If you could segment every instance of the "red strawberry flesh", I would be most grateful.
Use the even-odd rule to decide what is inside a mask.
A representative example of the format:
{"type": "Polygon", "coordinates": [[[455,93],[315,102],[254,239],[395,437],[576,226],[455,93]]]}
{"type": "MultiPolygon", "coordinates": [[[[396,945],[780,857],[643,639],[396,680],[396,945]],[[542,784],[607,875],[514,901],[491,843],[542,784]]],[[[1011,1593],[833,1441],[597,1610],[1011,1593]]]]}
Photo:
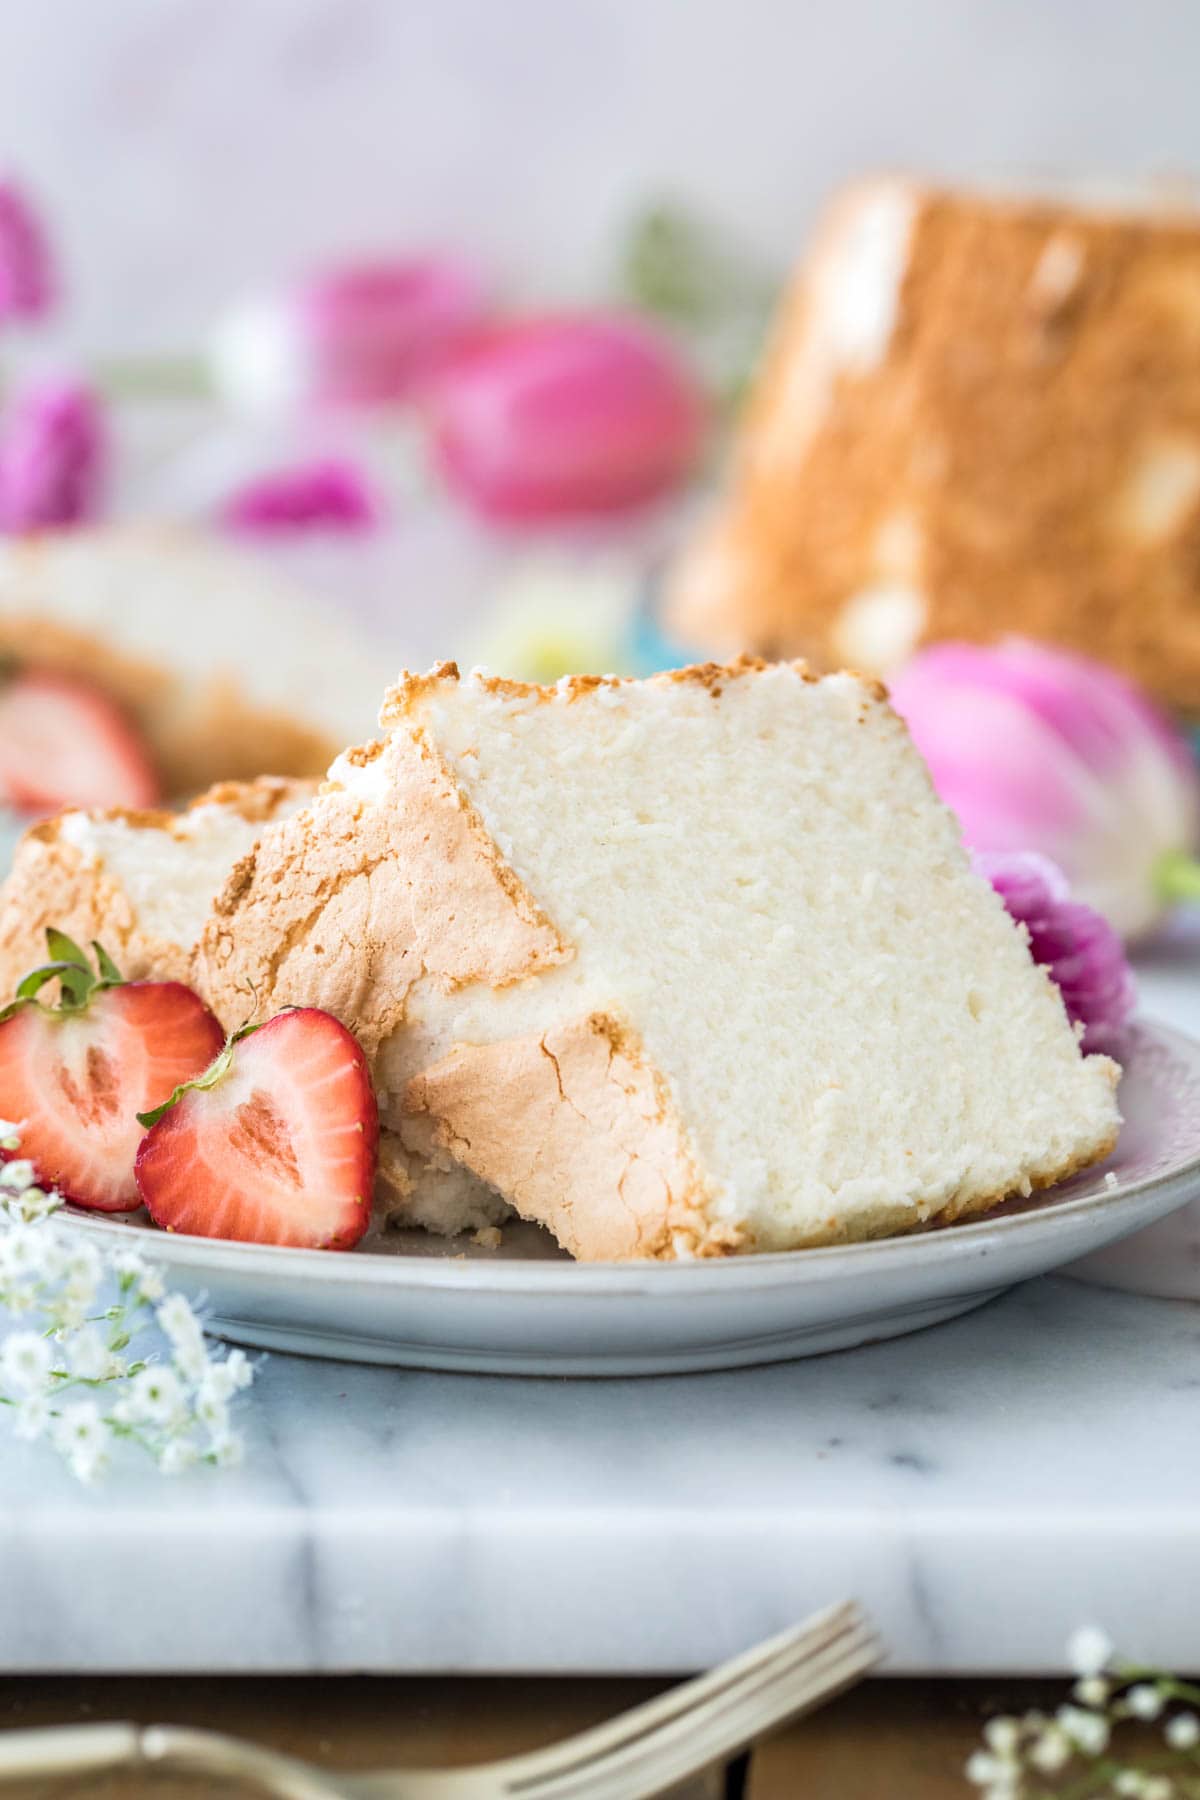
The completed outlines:
{"type": "Polygon", "coordinates": [[[103,1211],[131,1210],[140,1204],[133,1163],[144,1132],[135,1115],[162,1103],[177,1085],[202,1073],[221,1050],[225,1037],[217,1020],[193,991],[181,983],[127,983],[95,993],[81,1012],[49,1011],[35,1005],[25,1006],[0,1025],[0,1116],[15,1124],[20,1147],[13,1154],[33,1161],[40,1183],[82,1206],[103,1211]]]}
{"type": "Polygon", "coordinates": [[[31,670],[19,674],[0,687],[0,801],[30,811],[55,810],[64,806],[150,807],[160,799],[160,787],[146,746],[130,721],[105,694],[84,681],[46,671],[31,670]]]}
{"type": "Polygon", "coordinates": [[[136,1178],[144,1202],[155,1222],[175,1232],[269,1244],[347,1250],[361,1238],[369,1224],[378,1140],[377,1108],[366,1061],[356,1039],[331,1015],[316,1009],[297,1009],[280,1014],[235,1046],[232,1068],[211,1087],[187,1091],[147,1133],[137,1153],[136,1178]]]}

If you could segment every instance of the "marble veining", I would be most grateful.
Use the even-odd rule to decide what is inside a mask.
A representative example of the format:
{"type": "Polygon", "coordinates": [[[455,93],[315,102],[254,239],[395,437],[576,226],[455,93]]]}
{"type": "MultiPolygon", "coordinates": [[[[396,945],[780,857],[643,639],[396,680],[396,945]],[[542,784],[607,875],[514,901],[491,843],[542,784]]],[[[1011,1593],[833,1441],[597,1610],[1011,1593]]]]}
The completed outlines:
{"type": "Polygon", "coordinates": [[[674,1670],[718,1659],[822,1603],[857,1593],[885,1632],[895,1670],[1031,1671],[1055,1667],[1070,1628],[1098,1618],[1133,1656],[1200,1664],[1200,1629],[1191,1600],[1200,1581],[1200,1451],[1192,1389],[1200,1379],[1200,1311],[1185,1303],[1152,1301],[1052,1278],[1031,1284],[961,1320],[896,1342],[800,1363],[727,1374],[590,1382],[442,1375],[268,1358],[246,1415],[249,1454],[242,1470],[159,1481],[128,1466],[97,1491],[80,1490],[44,1451],[5,1440],[0,1448],[0,1667],[7,1669],[674,1670]]]}

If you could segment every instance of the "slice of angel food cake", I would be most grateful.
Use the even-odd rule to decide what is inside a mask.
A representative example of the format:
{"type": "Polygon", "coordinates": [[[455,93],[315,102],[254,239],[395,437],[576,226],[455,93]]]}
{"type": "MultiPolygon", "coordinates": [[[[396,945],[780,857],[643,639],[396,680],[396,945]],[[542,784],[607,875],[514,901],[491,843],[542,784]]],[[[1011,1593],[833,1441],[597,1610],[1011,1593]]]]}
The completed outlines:
{"type": "Polygon", "coordinates": [[[374,1071],[390,1177],[381,1204],[396,1220],[451,1231],[516,1213],[545,1225],[578,1259],[670,1259],[799,1248],[894,1234],[960,1218],[1063,1178],[1108,1153],[1118,1133],[1115,1062],[1082,1054],[1058,993],[990,887],[970,867],[954,823],[881,687],[857,676],[747,660],[635,680],[571,677],[548,689],[458,671],[452,663],[399,682],[383,704],[381,742],[342,754],[313,802],[268,828],[236,866],[202,931],[191,978],[227,1025],[296,1005],[328,1009],[357,1035],[374,1071]]]}
{"type": "Polygon", "coordinates": [[[291,816],[316,793],[315,782],[260,777],[257,781],[220,783],[181,812],[121,809],[70,809],[32,825],[19,842],[12,872],[0,893],[0,997],[9,998],[26,971],[45,960],[45,928],[55,927],[83,945],[98,939],[121,966],[125,978],[188,981],[195,949],[215,900],[238,860],[248,853],[269,823],[291,816]]]}

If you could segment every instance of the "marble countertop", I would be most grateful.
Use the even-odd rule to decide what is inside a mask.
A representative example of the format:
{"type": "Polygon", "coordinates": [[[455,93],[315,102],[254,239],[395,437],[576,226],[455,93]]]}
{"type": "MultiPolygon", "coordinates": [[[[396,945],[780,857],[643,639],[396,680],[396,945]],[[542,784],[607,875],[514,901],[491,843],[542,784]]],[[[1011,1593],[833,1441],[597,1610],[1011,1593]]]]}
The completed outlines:
{"type": "MultiPolygon", "coordinates": [[[[725,1374],[595,1382],[442,1375],[269,1357],[247,1409],[245,1467],[164,1481],[127,1466],[96,1491],[80,1489],[45,1451],[0,1439],[0,1670],[668,1672],[715,1661],[823,1604],[855,1593],[878,1621],[896,1672],[1044,1672],[1060,1667],[1067,1633],[1094,1619],[1133,1657],[1200,1668],[1200,1433],[1200,1309],[1049,1279],[1028,1284],[970,1316],[902,1340],[789,1365],[725,1374]]],[[[1186,1028],[1200,1026],[1200,983],[1165,952],[1143,974],[1146,1009],[1186,1028]]]]}

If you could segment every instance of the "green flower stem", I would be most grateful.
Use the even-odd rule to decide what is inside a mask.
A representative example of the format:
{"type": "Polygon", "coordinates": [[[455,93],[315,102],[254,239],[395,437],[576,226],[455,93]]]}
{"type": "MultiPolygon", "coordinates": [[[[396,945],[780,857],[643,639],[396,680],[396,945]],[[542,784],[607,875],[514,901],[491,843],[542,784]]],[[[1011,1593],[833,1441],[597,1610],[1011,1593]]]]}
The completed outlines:
{"type": "Polygon", "coordinates": [[[1171,850],[1163,853],[1156,863],[1153,874],[1154,891],[1163,902],[1170,903],[1200,900],[1200,860],[1183,850],[1171,850]]]}
{"type": "Polygon", "coordinates": [[[209,398],[213,392],[212,379],[204,358],[196,354],[183,353],[102,358],[93,364],[90,373],[95,384],[112,399],[163,399],[167,400],[209,398]]]}

